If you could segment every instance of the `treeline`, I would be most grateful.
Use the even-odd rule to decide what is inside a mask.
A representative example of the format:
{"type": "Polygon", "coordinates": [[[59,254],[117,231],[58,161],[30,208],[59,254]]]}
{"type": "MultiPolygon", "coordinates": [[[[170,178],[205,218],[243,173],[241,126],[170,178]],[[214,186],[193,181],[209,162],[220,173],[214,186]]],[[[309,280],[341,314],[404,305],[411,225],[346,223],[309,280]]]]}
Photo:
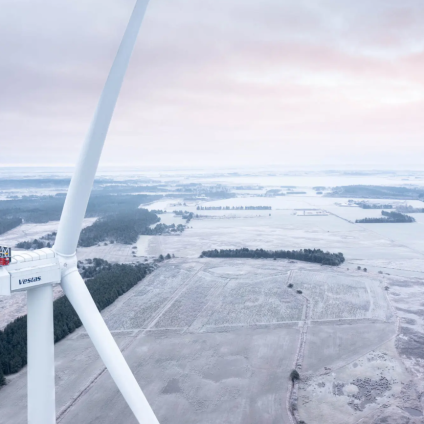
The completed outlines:
{"type": "Polygon", "coordinates": [[[80,236],[79,243],[79,247],[89,247],[103,242],[129,244],[135,243],[140,235],[160,235],[165,234],[180,233],[184,231],[186,227],[182,224],[175,225],[175,224],[168,225],[160,223],[151,228],[152,225],[160,221],[160,218],[152,212],[145,209],[135,209],[135,210],[104,217],[97,220],[90,226],[83,229],[80,236]]]}
{"type": "Polygon", "coordinates": [[[398,205],[400,206],[396,206],[396,208],[397,212],[404,213],[424,213],[424,208],[414,208],[413,206],[409,205],[398,205]]]}
{"type": "Polygon", "coordinates": [[[18,248],[28,250],[34,250],[41,249],[47,247],[51,248],[52,246],[50,242],[45,242],[41,240],[37,239],[32,240],[34,241],[26,241],[20,242],[16,244],[16,248],[18,248]]]}
{"type": "Polygon", "coordinates": [[[273,208],[270,206],[245,206],[247,207],[239,206],[231,206],[233,207],[227,206],[211,206],[207,207],[201,206],[197,206],[196,210],[270,210],[273,208]]]}
{"type": "MultiPolygon", "coordinates": [[[[85,282],[97,306],[100,311],[110,305],[120,296],[132,288],[147,275],[155,269],[152,265],[146,264],[129,265],[125,264],[107,264],[103,261],[96,264],[103,268],[95,277],[85,282]]],[[[0,334],[0,385],[5,384],[4,375],[16,373],[27,364],[27,317],[23,316],[10,323],[0,334]]],[[[82,325],[80,320],[66,297],[61,297],[53,302],[54,318],[54,343],[58,342],[82,325]]]]}
{"type": "Polygon", "coordinates": [[[78,261],[78,269],[82,277],[86,279],[92,278],[105,271],[109,271],[113,268],[113,264],[112,264],[105,260],[98,258],[93,259],[89,258],[85,262],[81,261],[78,261]]]}
{"type": "Polygon", "coordinates": [[[416,221],[413,217],[397,212],[387,212],[383,210],[381,213],[382,213],[383,217],[379,218],[367,218],[356,220],[356,223],[412,223],[416,221]]]}
{"type": "Polygon", "coordinates": [[[264,195],[266,197],[283,196],[285,196],[285,193],[282,193],[280,189],[271,189],[267,191],[266,192],[264,195]]]}
{"type": "Polygon", "coordinates": [[[92,246],[104,241],[111,241],[126,244],[131,244],[136,242],[140,234],[145,234],[149,226],[156,223],[160,220],[157,215],[145,209],[135,209],[135,210],[119,213],[101,218],[96,221],[90,226],[83,229],[80,236],[79,242],[79,246],[86,247],[92,246]]]}
{"type": "Polygon", "coordinates": [[[138,185],[133,183],[131,184],[109,184],[102,187],[96,187],[93,189],[103,191],[104,193],[113,194],[129,194],[134,193],[132,194],[139,193],[168,193],[169,189],[165,188],[165,185],[138,185]]]}
{"type": "Polygon", "coordinates": [[[49,178],[45,179],[41,178],[24,178],[20,179],[0,179],[0,190],[25,189],[33,188],[44,189],[48,188],[55,189],[61,188],[65,189],[69,187],[70,182],[70,178],[49,178]]]}
{"type": "MultiPolygon", "coordinates": [[[[0,190],[25,189],[31,188],[42,189],[68,189],[71,179],[69,178],[22,178],[20,179],[0,179],[0,190]]],[[[115,180],[108,178],[96,178],[93,185],[93,190],[103,190],[120,191],[122,194],[122,189],[129,188],[147,191],[151,191],[160,189],[167,186],[163,184],[155,184],[154,180],[146,179],[115,180]]]]}
{"type": "Polygon", "coordinates": [[[325,252],[320,249],[303,249],[295,251],[296,250],[278,250],[274,251],[270,250],[258,249],[253,250],[246,248],[240,249],[227,249],[203,251],[200,257],[219,258],[248,258],[257,259],[261,258],[272,259],[290,259],[309,262],[318,263],[324,265],[338,266],[345,261],[344,255],[341,253],[335,253],[325,252]]]}
{"type": "Polygon", "coordinates": [[[187,224],[193,219],[195,213],[191,212],[179,210],[179,211],[174,210],[173,213],[177,216],[181,216],[182,219],[185,219],[187,224]]]}
{"type": "Polygon", "coordinates": [[[356,205],[363,209],[393,209],[393,205],[389,204],[367,203],[369,202],[355,202],[356,205]]]}
{"type": "Polygon", "coordinates": [[[254,190],[262,190],[265,188],[262,186],[251,186],[247,185],[245,186],[234,186],[233,189],[238,190],[243,190],[247,191],[254,190]]]}
{"type": "Polygon", "coordinates": [[[22,224],[22,219],[23,218],[11,216],[13,217],[2,217],[0,221],[0,234],[2,234],[13,229],[14,228],[22,224]]]}
{"type": "Polygon", "coordinates": [[[19,248],[27,250],[33,250],[45,248],[45,247],[50,248],[53,246],[56,238],[57,233],[53,232],[41,237],[40,239],[35,239],[32,241],[26,241],[20,242],[16,244],[16,248],[19,248]]]}
{"type": "Polygon", "coordinates": [[[174,223],[170,225],[159,223],[153,228],[146,227],[140,235],[158,235],[182,232],[185,230],[186,226],[182,224],[175,225],[174,223]]]}

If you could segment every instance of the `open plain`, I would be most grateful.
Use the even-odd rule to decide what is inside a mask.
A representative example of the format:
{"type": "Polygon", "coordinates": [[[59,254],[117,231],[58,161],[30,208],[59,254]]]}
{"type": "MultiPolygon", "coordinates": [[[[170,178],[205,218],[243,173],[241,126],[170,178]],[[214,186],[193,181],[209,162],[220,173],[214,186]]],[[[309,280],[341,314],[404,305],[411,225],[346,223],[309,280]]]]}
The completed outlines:
{"type": "MultiPolygon", "coordinates": [[[[307,194],[266,198],[266,189],[239,191],[237,197],[218,200],[204,199],[165,198],[148,206],[152,210],[167,210],[159,215],[164,224],[186,224],[187,228],[181,234],[141,235],[136,243],[127,245],[105,241],[91,247],[78,248],[78,260],[85,261],[98,257],[114,263],[131,263],[151,261],[169,253],[176,258],[162,262],[154,272],[102,312],[107,323],[162,424],[202,424],[206,423],[251,424],[417,424],[424,422],[424,326],[423,299],[424,214],[415,214],[415,224],[355,224],[356,219],[380,216],[381,211],[336,205],[346,199],[317,196],[311,187],[298,187],[307,194]],[[212,249],[235,249],[243,247],[274,250],[316,248],[345,254],[346,262],[337,268],[287,260],[215,259],[198,258],[202,251],[212,249]],[[205,207],[269,206],[272,210],[210,210],[205,207]],[[193,212],[194,218],[187,223],[174,210],[193,212]],[[302,216],[296,213],[310,209],[324,211],[321,215],[302,216]],[[300,380],[292,383],[289,376],[294,368],[300,373],[300,380]]],[[[135,419],[109,376],[85,332],[81,328],[56,345],[56,403],[59,423],[136,423],[135,419]]],[[[0,390],[0,422],[22,424],[26,422],[26,374],[24,370],[7,378],[7,385],[0,390]]],[[[25,224],[2,235],[2,242],[7,245],[41,236],[56,230],[57,222],[39,225],[25,224]]],[[[26,296],[20,293],[0,300],[0,327],[26,312],[26,296]]],[[[62,292],[58,285],[54,292],[58,297],[62,292]]],[[[415,208],[423,202],[411,201],[415,208]]]]}
{"type": "MultiPolygon", "coordinates": [[[[399,320],[385,289],[388,276],[282,260],[196,259],[174,259],[164,263],[153,273],[103,311],[103,315],[162,424],[229,423],[293,423],[299,418],[308,423],[348,424],[386,422],[374,420],[387,410],[384,406],[398,404],[400,413],[410,417],[409,423],[419,423],[407,410],[420,412],[421,407],[411,402],[403,404],[405,387],[412,382],[407,368],[395,346],[399,320]],[[294,367],[300,371],[301,381],[293,386],[288,376],[294,367]]],[[[103,366],[82,327],[56,346],[57,411],[59,423],[136,423],[131,413],[103,366]]],[[[1,390],[0,408],[4,422],[18,424],[26,423],[26,411],[23,405],[26,394],[26,370],[11,377],[8,385],[1,390]],[[18,409],[15,397],[21,400],[18,409]]]]}

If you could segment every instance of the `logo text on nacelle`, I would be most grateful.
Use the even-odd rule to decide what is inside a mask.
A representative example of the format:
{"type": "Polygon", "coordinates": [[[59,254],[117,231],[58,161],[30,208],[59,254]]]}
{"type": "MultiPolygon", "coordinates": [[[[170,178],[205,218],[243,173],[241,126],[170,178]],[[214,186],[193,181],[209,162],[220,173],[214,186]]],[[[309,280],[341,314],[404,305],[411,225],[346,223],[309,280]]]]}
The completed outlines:
{"type": "Polygon", "coordinates": [[[19,280],[19,284],[22,285],[31,283],[41,281],[41,276],[37,276],[39,277],[34,277],[26,279],[19,280]]]}

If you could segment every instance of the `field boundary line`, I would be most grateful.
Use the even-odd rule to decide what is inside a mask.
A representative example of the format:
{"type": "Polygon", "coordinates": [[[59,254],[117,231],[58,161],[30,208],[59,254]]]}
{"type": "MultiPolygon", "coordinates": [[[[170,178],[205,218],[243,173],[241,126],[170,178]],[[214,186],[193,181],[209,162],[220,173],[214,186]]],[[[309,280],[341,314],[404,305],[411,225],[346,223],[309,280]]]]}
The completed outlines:
{"type": "Polygon", "coordinates": [[[173,304],[179,297],[182,293],[186,291],[191,284],[194,279],[203,269],[206,265],[203,265],[184,283],[179,287],[162,307],[158,309],[154,315],[146,324],[146,329],[140,330],[142,334],[151,329],[159,320],[163,315],[173,304]]]}
{"type": "MultiPolygon", "coordinates": [[[[169,300],[161,307],[148,323],[147,328],[143,329],[139,329],[132,335],[130,339],[120,350],[123,353],[142,335],[153,327],[160,318],[169,308],[175,301],[188,287],[197,274],[205,267],[202,266],[184,283],[179,286],[171,296],[169,300]]],[[[66,415],[77,402],[86,394],[87,394],[104,373],[105,373],[107,369],[104,365],[101,369],[78,394],[59,411],[56,418],[58,423],[61,422],[66,415]]]]}

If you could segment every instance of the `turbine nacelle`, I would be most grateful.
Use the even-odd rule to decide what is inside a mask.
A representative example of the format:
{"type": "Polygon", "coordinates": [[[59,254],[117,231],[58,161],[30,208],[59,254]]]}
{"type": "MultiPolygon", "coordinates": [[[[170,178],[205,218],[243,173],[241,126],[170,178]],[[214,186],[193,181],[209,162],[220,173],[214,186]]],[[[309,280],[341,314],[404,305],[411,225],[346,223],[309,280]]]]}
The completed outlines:
{"type": "Polygon", "coordinates": [[[30,251],[15,251],[12,255],[9,265],[0,267],[0,296],[8,296],[15,292],[26,291],[39,286],[60,284],[61,280],[68,274],[77,269],[77,259],[76,255],[63,255],[56,252],[51,247],[30,251]]]}
{"type": "Polygon", "coordinates": [[[0,295],[11,295],[11,293],[29,290],[38,286],[59,284],[62,278],[61,261],[52,248],[44,248],[39,250],[29,251],[24,251],[14,252],[9,265],[0,268],[0,295]]]}

